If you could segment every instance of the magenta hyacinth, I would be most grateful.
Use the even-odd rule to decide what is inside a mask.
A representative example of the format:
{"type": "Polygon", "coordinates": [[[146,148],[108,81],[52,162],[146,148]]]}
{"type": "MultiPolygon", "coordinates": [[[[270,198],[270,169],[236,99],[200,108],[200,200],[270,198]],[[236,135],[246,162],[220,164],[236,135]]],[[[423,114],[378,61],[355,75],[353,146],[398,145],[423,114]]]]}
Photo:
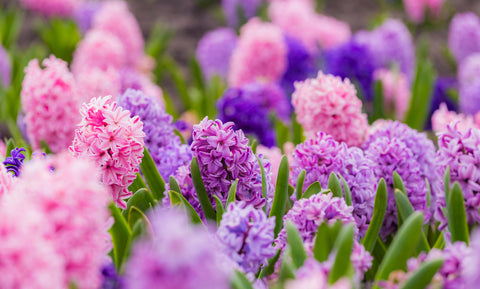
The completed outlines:
{"type": "Polygon", "coordinates": [[[96,163],[101,169],[101,174],[100,178],[103,184],[107,185],[110,189],[113,199],[117,206],[122,208],[126,208],[126,203],[124,199],[129,197],[133,193],[128,190],[128,186],[133,182],[139,169],[138,167],[143,157],[144,138],[145,134],[142,130],[143,124],[138,116],[130,117],[130,111],[124,110],[111,100],[111,96],[107,96],[100,98],[94,98],[88,103],[84,104],[80,112],[83,119],[75,132],[75,138],[69,149],[75,156],[89,159],[96,163]]]}
{"type": "Polygon", "coordinates": [[[74,12],[76,7],[85,0],[19,0],[24,8],[31,10],[42,15],[46,17],[67,17],[72,16],[74,12]]]}

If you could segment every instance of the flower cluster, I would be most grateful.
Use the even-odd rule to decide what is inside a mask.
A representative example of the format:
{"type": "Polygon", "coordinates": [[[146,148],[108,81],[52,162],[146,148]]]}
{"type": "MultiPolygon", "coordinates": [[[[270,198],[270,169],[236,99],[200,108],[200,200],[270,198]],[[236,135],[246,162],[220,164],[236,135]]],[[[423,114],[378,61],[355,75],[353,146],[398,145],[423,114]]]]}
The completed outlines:
{"type": "Polygon", "coordinates": [[[462,112],[468,114],[472,115],[480,111],[480,105],[478,104],[480,99],[479,95],[480,89],[480,79],[479,75],[480,69],[480,53],[475,53],[468,57],[460,64],[458,72],[459,94],[459,107],[462,112]]]}
{"type": "Polygon", "coordinates": [[[143,154],[144,139],[143,125],[138,116],[131,118],[129,110],[124,110],[111,100],[110,95],[102,98],[93,98],[88,104],[84,104],[80,112],[83,119],[75,132],[75,137],[72,144],[69,149],[75,156],[89,159],[95,162],[101,169],[101,176],[99,176],[103,184],[107,185],[110,189],[113,199],[118,206],[125,208],[126,206],[124,199],[129,197],[132,193],[128,191],[128,186],[133,182],[139,169],[138,166],[142,160],[143,154]]]}
{"type": "Polygon", "coordinates": [[[448,45],[451,52],[459,64],[469,56],[480,51],[480,20],[478,16],[470,11],[466,13],[456,14],[453,18],[450,24],[448,38],[448,45]]]}

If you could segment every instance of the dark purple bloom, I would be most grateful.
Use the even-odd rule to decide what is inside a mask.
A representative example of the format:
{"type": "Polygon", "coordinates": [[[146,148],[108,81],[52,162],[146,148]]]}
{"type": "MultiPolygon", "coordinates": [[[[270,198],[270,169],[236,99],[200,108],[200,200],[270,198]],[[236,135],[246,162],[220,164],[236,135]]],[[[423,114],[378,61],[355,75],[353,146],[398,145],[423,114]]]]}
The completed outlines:
{"type": "Polygon", "coordinates": [[[432,97],[429,115],[425,128],[431,130],[432,128],[431,119],[434,112],[439,108],[441,103],[445,103],[449,111],[458,111],[458,106],[449,94],[448,94],[450,90],[454,90],[457,89],[457,82],[455,78],[451,77],[438,77],[435,82],[433,95],[432,97]]]}
{"type": "Polygon", "coordinates": [[[3,164],[6,168],[8,172],[13,172],[14,177],[18,177],[20,175],[20,171],[22,166],[25,159],[25,155],[23,153],[27,151],[23,148],[14,148],[11,152],[11,156],[6,158],[3,164]]]}
{"type": "Polygon", "coordinates": [[[222,5],[223,11],[226,17],[228,25],[231,27],[237,27],[242,24],[241,21],[245,21],[255,16],[259,8],[263,1],[264,0],[222,0],[222,5]]]}
{"type": "Polygon", "coordinates": [[[113,263],[110,263],[103,266],[102,271],[102,275],[103,279],[101,289],[120,289],[122,288],[123,280],[118,274],[113,263]]]}
{"type": "Polygon", "coordinates": [[[12,70],[11,61],[7,51],[5,50],[1,44],[0,45],[0,85],[5,87],[10,85],[11,81],[11,76],[12,70]]]}

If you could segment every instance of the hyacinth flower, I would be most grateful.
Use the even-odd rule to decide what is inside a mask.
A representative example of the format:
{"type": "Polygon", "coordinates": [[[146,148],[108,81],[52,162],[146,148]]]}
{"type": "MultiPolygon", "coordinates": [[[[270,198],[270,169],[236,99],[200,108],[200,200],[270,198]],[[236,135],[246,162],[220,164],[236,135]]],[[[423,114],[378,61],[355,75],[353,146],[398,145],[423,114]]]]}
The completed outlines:
{"type": "Polygon", "coordinates": [[[475,13],[469,12],[464,13],[459,13],[454,16],[450,23],[448,35],[448,46],[458,64],[462,63],[467,57],[475,53],[480,52],[480,18],[475,13]]]}
{"type": "Polygon", "coordinates": [[[432,130],[437,133],[442,132],[447,130],[449,125],[455,126],[457,130],[464,132],[465,131],[471,128],[479,128],[479,121],[478,117],[474,117],[470,115],[467,115],[453,111],[448,110],[446,103],[442,103],[439,108],[439,109],[434,112],[431,119],[432,126],[432,130]]]}
{"type": "Polygon", "coordinates": [[[118,105],[131,112],[132,116],[138,116],[143,123],[143,131],[145,134],[144,142],[146,147],[151,155],[162,177],[167,180],[170,176],[175,174],[176,170],[181,166],[185,165],[191,161],[191,153],[188,146],[181,144],[180,138],[175,134],[171,116],[167,114],[157,99],[152,98],[137,90],[128,89],[125,93],[120,96],[118,100],[118,105]]]}
{"type": "Polygon", "coordinates": [[[104,265],[101,271],[103,279],[101,287],[101,289],[119,289],[123,288],[124,284],[123,278],[118,274],[113,263],[109,263],[104,265]]]}
{"type": "Polygon", "coordinates": [[[0,85],[4,87],[6,87],[10,85],[11,81],[11,76],[12,70],[11,61],[7,51],[4,48],[0,43],[0,85]]]}
{"type": "MultiPolygon", "coordinates": [[[[428,130],[433,128],[433,116],[435,112],[441,108],[443,102],[446,110],[454,112],[458,111],[458,105],[450,95],[450,91],[456,90],[458,85],[455,78],[445,77],[438,77],[435,82],[434,89],[431,101],[430,108],[429,116],[426,124],[424,128],[428,130]]],[[[437,129],[433,129],[434,131],[438,131],[437,129]]]]}
{"type": "Polygon", "coordinates": [[[68,17],[72,16],[77,6],[85,1],[83,0],[21,0],[20,2],[23,7],[27,9],[31,10],[42,15],[46,17],[68,17]]]}
{"type": "Polygon", "coordinates": [[[222,8],[224,13],[226,17],[227,22],[230,27],[237,27],[242,24],[242,22],[246,21],[256,15],[263,1],[264,0],[222,0],[222,8]]]}
{"type": "Polygon", "coordinates": [[[358,146],[363,143],[368,126],[367,117],[362,111],[362,102],[358,99],[355,87],[348,79],[343,80],[339,77],[324,74],[321,71],[316,78],[308,79],[302,82],[297,82],[295,86],[295,91],[292,96],[292,102],[297,116],[297,120],[303,127],[307,137],[313,137],[316,132],[322,131],[331,135],[336,141],[343,142],[350,146],[358,146]]]}
{"type": "Polygon", "coordinates": [[[396,117],[394,118],[400,121],[404,119],[410,106],[411,95],[409,82],[407,78],[403,73],[390,70],[383,69],[379,69],[374,72],[373,76],[376,81],[380,81],[382,85],[383,106],[386,113],[396,117]]]}
{"type": "Polygon", "coordinates": [[[15,148],[10,152],[10,156],[6,158],[3,164],[6,168],[8,172],[12,172],[14,177],[18,177],[20,175],[20,171],[23,165],[23,163],[25,159],[25,155],[23,153],[27,151],[23,148],[15,148]]]}
{"type": "Polygon", "coordinates": [[[131,117],[129,111],[118,106],[116,102],[111,101],[111,95],[99,98],[93,98],[89,103],[85,103],[80,111],[82,119],[75,133],[75,137],[72,145],[68,148],[74,156],[89,159],[98,165],[101,169],[101,174],[100,178],[101,182],[109,187],[113,199],[116,205],[122,208],[126,208],[126,203],[124,199],[129,197],[132,193],[128,190],[128,186],[133,182],[139,169],[138,167],[143,157],[144,141],[145,134],[142,130],[143,124],[138,116],[131,117]]]}
{"type": "Polygon", "coordinates": [[[334,284],[330,285],[328,280],[328,276],[325,271],[321,264],[316,260],[312,258],[308,258],[305,262],[303,266],[297,272],[295,280],[288,281],[285,285],[285,289],[295,289],[299,288],[306,289],[316,289],[320,288],[331,289],[351,289],[352,287],[350,281],[346,279],[342,279],[338,281],[334,284]]]}
{"type": "Polygon", "coordinates": [[[125,272],[125,289],[172,288],[187,289],[192,288],[207,289],[225,289],[230,288],[230,281],[233,271],[233,263],[221,251],[214,240],[203,226],[193,226],[183,213],[172,209],[158,208],[150,212],[149,216],[154,234],[152,238],[144,238],[133,245],[131,255],[126,265],[125,272]]]}
{"type": "Polygon", "coordinates": [[[426,13],[437,18],[439,17],[443,4],[445,0],[402,0],[405,7],[406,12],[411,21],[415,23],[420,23],[424,21],[426,13]]]}
{"type": "Polygon", "coordinates": [[[472,115],[480,111],[479,99],[480,85],[480,79],[479,75],[480,69],[480,53],[475,53],[465,59],[460,65],[458,71],[459,95],[459,107],[461,112],[472,115]]]}

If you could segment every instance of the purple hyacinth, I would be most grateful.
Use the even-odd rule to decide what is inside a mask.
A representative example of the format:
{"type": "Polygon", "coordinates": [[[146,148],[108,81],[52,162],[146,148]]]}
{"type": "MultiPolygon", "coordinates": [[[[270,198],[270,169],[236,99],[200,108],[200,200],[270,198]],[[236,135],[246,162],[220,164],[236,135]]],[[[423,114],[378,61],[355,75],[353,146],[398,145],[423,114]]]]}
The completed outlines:
{"type": "Polygon", "coordinates": [[[0,45],[0,85],[5,87],[10,85],[11,81],[11,76],[12,70],[11,61],[7,51],[5,50],[1,44],[0,45]]]}
{"type": "Polygon", "coordinates": [[[103,279],[101,289],[121,289],[123,284],[123,278],[119,276],[117,272],[113,263],[108,263],[103,266],[102,271],[102,275],[103,279]]]}
{"type": "Polygon", "coordinates": [[[27,151],[23,148],[15,148],[10,151],[11,156],[7,157],[3,163],[7,170],[7,172],[13,172],[13,176],[17,178],[20,174],[20,171],[23,165],[23,163],[25,159],[25,155],[23,153],[27,151]]]}
{"type": "MultiPolygon", "coordinates": [[[[353,207],[347,205],[343,198],[334,197],[331,192],[327,194],[319,193],[311,196],[310,198],[306,199],[297,200],[292,207],[283,218],[284,224],[291,222],[298,230],[308,252],[312,252],[313,244],[319,226],[324,222],[330,225],[340,220],[344,224],[355,224],[355,220],[352,215],[353,207]]],[[[280,232],[276,241],[276,246],[281,249],[287,244],[286,239],[286,229],[285,226],[280,232]]]]}
{"type": "Polygon", "coordinates": [[[406,75],[409,80],[412,80],[415,67],[415,50],[411,34],[403,22],[395,19],[389,19],[373,31],[362,31],[357,33],[354,38],[361,43],[366,44],[374,57],[376,68],[382,67],[387,69],[394,65],[398,66],[401,71],[406,75]]]}
{"type": "Polygon", "coordinates": [[[465,13],[459,13],[454,16],[450,24],[448,39],[448,44],[449,48],[456,60],[460,64],[465,59],[472,54],[480,51],[480,18],[474,13],[469,12],[465,13]]]}
{"type": "Polygon", "coordinates": [[[145,146],[149,151],[162,177],[166,179],[175,174],[176,170],[180,167],[188,163],[191,159],[191,154],[187,145],[181,144],[179,137],[175,134],[171,116],[165,112],[164,108],[153,98],[147,96],[142,92],[137,90],[129,89],[119,97],[118,104],[124,108],[130,111],[132,115],[139,116],[143,124],[143,130],[145,133],[145,146]]]}
{"type": "Polygon", "coordinates": [[[229,64],[232,53],[236,46],[238,37],[233,29],[229,28],[220,28],[206,33],[198,43],[196,51],[196,57],[201,68],[205,80],[209,80],[215,75],[217,75],[224,79],[228,77],[229,64]]]}
{"type": "Polygon", "coordinates": [[[274,237],[275,217],[268,218],[264,211],[260,209],[256,209],[250,205],[246,205],[242,202],[228,204],[227,210],[224,214],[216,235],[219,242],[223,245],[225,253],[238,263],[245,273],[257,273],[260,267],[267,263],[268,259],[273,257],[277,251],[273,246],[274,237]]]}
{"type": "Polygon", "coordinates": [[[353,213],[361,236],[365,233],[373,213],[373,209],[377,179],[373,172],[374,163],[370,159],[366,158],[362,150],[354,147],[349,148],[343,143],[339,143],[330,136],[322,132],[316,134],[315,138],[307,140],[303,143],[298,145],[292,155],[291,170],[291,183],[295,184],[299,174],[303,170],[307,171],[304,183],[304,189],[316,181],[319,181],[322,187],[327,187],[329,177],[332,172],[344,177],[349,186],[352,196],[353,213]]]}
{"type": "Polygon", "coordinates": [[[457,89],[457,82],[455,78],[451,77],[438,77],[435,82],[433,95],[431,101],[429,115],[426,122],[425,129],[430,130],[432,129],[431,119],[434,112],[440,108],[441,103],[445,103],[449,111],[458,111],[458,106],[454,100],[450,96],[448,91],[457,89]]]}
{"type": "MultiPolygon", "coordinates": [[[[480,222],[480,215],[478,209],[480,206],[480,158],[480,148],[478,144],[480,143],[480,129],[469,129],[463,132],[456,129],[454,125],[448,125],[446,130],[438,134],[438,149],[436,159],[438,169],[438,173],[442,177],[448,165],[450,167],[451,183],[457,181],[462,189],[465,202],[468,224],[473,225],[480,222]]],[[[436,184],[434,191],[436,195],[437,205],[435,212],[435,219],[441,222],[439,229],[444,229],[447,225],[447,221],[446,216],[443,211],[445,206],[445,203],[443,178],[439,178],[436,184]]]]}
{"type": "Polygon", "coordinates": [[[90,29],[94,18],[96,13],[100,10],[102,6],[101,2],[92,1],[88,1],[84,2],[83,1],[77,5],[73,14],[73,18],[82,32],[84,33],[90,29]]]}
{"type": "Polygon", "coordinates": [[[325,52],[325,70],[327,73],[342,77],[343,78],[348,78],[352,81],[358,83],[360,91],[366,100],[372,100],[373,90],[373,73],[375,69],[375,59],[371,53],[368,45],[353,39],[338,47],[325,52]]]}
{"type": "Polygon", "coordinates": [[[476,288],[480,282],[480,276],[479,272],[480,264],[480,232],[477,228],[471,236],[470,241],[471,254],[465,258],[465,269],[462,275],[464,281],[465,287],[463,288],[476,288]]]}
{"type": "Polygon", "coordinates": [[[169,288],[186,289],[192,288],[205,289],[223,289],[230,288],[230,280],[232,273],[232,267],[227,265],[228,258],[219,250],[214,239],[203,226],[193,226],[184,213],[173,209],[157,208],[152,211],[149,216],[154,236],[142,239],[133,245],[131,255],[126,265],[125,272],[125,289],[169,288]]]}
{"type": "Polygon", "coordinates": [[[253,17],[257,14],[259,8],[263,1],[264,0],[222,0],[222,8],[224,13],[226,17],[227,22],[230,27],[237,27],[244,23],[241,21],[245,21],[253,17]]]}
{"type": "Polygon", "coordinates": [[[285,43],[287,44],[288,50],[287,57],[288,61],[287,68],[285,72],[280,81],[282,87],[285,91],[289,97],[294,91],[294,81],[302,81],[310,77],[314,77],[316,72],[315,59],[306,48],[301,41],[291,36],[285,35],[285,43]]]}
{"type": "Polygon", "coordinates": [[[460,111],[464,113],[473,115],[480,110],[480,53],[475,53],[466,58],[459,66],[458,72],[459,90],[459,103],[460,111]]]}
{"type": "Polygon", "coordinates": [[[400,176],[404,182],[408,198],[416,211],[421,211],[426,215],[425,219],[429,220],[429,212],[427,209],[427,189],[425,180],[422,176],[422,169],[413,150],[403,141],[394,137],[380,135],[377,137],[372,137],[365,147],[365,156],[377,164],[373,169],[375,175],[378,179],[384,178],[386,182],[388,191],[388,198],[387,211],[381,233],[381,236],[384,238],[396,231],[398,224],[394,194],[393,177],[393,172],[396,171],[400,176]]]}

